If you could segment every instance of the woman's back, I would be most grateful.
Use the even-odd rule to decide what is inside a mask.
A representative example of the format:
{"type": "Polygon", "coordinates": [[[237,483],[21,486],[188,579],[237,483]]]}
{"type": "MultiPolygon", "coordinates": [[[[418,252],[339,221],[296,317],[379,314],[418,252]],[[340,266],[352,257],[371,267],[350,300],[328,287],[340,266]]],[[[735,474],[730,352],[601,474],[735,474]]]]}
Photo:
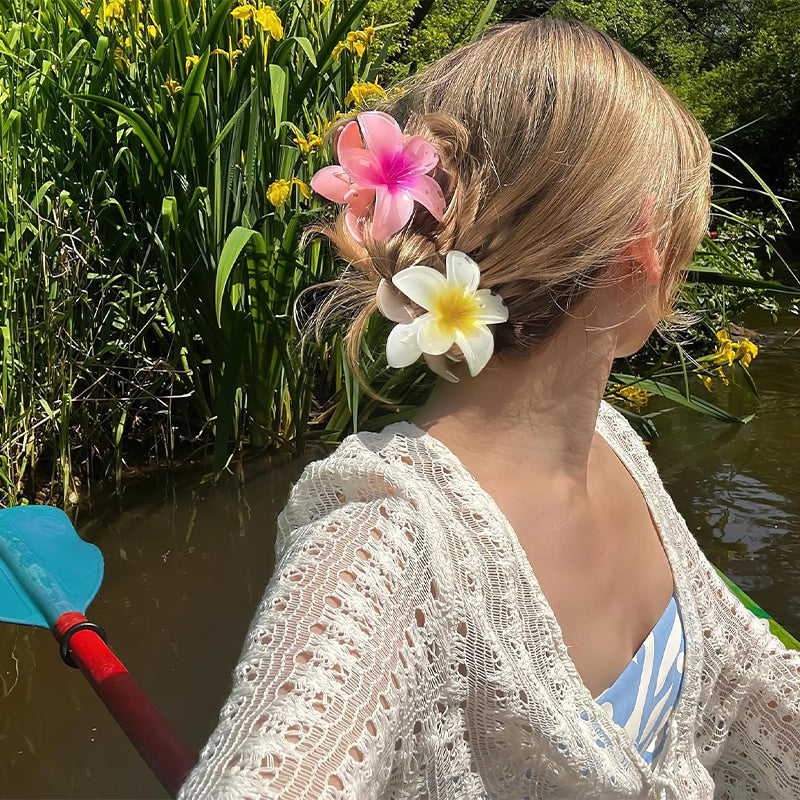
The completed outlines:
{"type": "Polygon", "coordinates": [[[199,764],[182,789],[180,798],[459,798],[569,798],[614,796],[676,800],[713,797],[715,784],[729,788],[724,797],[743,798],[762,785],[770,798],[794,798],[800,786],[798,730],[762,727],[774,707],[779,715],[800,714],[800,653],[765,660],[764,647],[781,648],[765,627],[732,597],[703,556],[662,486],[641,442],[621,415],[603,402],[597,427],[644,488],[676,574],[676,594],[686,628],[686,663],[683,686],[658,760],[649,765],[630,737],[597,703],[575,670],[550,607],[520,545],[495,503],[444,445],[409,423],[396,423],[380,433],[352,435],[329,458],[308,466],[281,515],[276,571],[251,626],[230,697],[199,764]],[[758,729],[759,747],[742,760],[743,746],[758,729]],[[774,758],[787,758],[785,771],[774,771],[774,758]]]}

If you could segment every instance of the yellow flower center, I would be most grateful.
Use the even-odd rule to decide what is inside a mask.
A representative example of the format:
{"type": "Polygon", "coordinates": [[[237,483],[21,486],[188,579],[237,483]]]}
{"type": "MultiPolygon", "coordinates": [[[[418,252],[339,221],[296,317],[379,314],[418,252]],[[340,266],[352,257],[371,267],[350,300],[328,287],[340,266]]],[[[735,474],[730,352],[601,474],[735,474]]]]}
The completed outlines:
{"type": "Polygon", "coordinates": [[[438,326],[451,337],[457,329],[468,335],[476,325],[475,317],[480,307],[474,295],[469,294],[458,286],[447,286],[436,296],[431,312],[435,315],[438,326]]]}

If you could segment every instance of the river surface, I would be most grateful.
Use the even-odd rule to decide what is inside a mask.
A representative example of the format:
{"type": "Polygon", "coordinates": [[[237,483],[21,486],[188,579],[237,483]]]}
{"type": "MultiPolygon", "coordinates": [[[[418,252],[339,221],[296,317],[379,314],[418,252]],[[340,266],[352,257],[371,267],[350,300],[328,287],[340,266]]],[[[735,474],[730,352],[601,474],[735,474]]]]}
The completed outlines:
{"type": "MultiPolygon", "coordinates": [[[[232,479],[213,486],[185,476],[176,483],[156,475],[76,524],[82,536],[100,547],[105,557],[105,580],[87,615],[107,630],[110,645],[150,696],[191,745],[199,749],[216,723],[250,619],[272,572],[276,518],[304,464],[322,454],[313,451],[297,462],[253,464],[245,484],[232,479]]],[[[800,635],[800,471],[797,466],[800,438],[800,318],[785,313],[774,326],[763,312],[754,312],[739,322],[764,334],[751,370],[761,396],[758,402],[741,382],[726,388],[716,382],[710,395],[698,381],[694,391],[738,415],[757,412],[750,424],[731,426],[680,408],[655,418],[660,435],[649,447],[666,487],[708,556],[792,633],[800,635]]],[[[160,798],[167,796],[79,673],[62,665],[54,639],[44,630],[0,624],[0,797],[11,798],[160,798]]],[[[650,410],[669,406],[656,398],[650,410]]]]}

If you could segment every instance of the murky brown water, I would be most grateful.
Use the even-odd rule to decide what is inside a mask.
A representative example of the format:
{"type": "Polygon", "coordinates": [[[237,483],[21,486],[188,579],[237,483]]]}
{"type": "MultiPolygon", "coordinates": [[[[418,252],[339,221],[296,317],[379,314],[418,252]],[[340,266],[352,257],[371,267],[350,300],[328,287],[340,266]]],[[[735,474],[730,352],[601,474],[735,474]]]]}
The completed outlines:
{"type": "MultiPolygon", "coordinates": [[[[201,747],[214,725],[251,617],[272,570],[275,519],[305,461],[320,455],[319,450],[300,462],[256,469],[243,490],[231,481],[218,486],[196,485],[187,489],[169,488],[160,478],[125,494],[117,506],[78,526],[82,535],[102,548],[106,564],[104,583],[88,615],[108,630],[111,646],[155,702],[194,747],[201,747]]],[[[800,473],[796,465],[800,442],[800,336],[791,336],[800,325],[800,319],[786,314],[775,327],[761,314],[740,321],[765,333],[752,371],[762,396],[757,418],[747,425],[732,427],[679,409],[656,418],[661,436],[650,448],[665,484],[708,556],[792,632],[800,634],[800,473]]],[[[42,630],[0,624],[0,795],[5,798],[160,798],[166,795],[79,673],[62,665],[52,635],[42,630]]],[[[758,405],[743,389],[715,387],[712,399],[739,415],[758,405]]]]}
{"type": "MultiPolygon", "coordinates": [[[[738,386],[725,387],[715,381],[710,394],[701,386],[692,390],[740,418],[754,411],[757,417],[745,425],[729,425],[682,409],[656,417],[660,436],[649,448],[664,483],[707,556],[796,637],[800,638],[800,411],[800,318],[784,312],[774,327],[764,312],[743,316],[740,323],[764,334],[750,370],[760,394],[757,400],[738,377],[738,386]]],[[[659,399],[652,409],[669,405],[659,399]]]]}

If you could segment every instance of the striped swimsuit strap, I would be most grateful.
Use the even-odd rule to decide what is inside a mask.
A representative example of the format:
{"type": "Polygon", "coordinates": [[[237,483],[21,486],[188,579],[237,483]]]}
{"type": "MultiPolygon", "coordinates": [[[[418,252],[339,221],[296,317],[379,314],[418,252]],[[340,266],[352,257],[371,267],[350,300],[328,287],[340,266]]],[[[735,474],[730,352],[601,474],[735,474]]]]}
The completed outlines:
{"type": "Polygon", "coordinates": [[[623,672],[614,683],[594,699],[629,736],[647,763],[651,764],[660,752],[665,740],[670,714],[677,700],[683,675],[685,643],[681,618],[674,591],[668,605],[650,633],[623,672]]]}

